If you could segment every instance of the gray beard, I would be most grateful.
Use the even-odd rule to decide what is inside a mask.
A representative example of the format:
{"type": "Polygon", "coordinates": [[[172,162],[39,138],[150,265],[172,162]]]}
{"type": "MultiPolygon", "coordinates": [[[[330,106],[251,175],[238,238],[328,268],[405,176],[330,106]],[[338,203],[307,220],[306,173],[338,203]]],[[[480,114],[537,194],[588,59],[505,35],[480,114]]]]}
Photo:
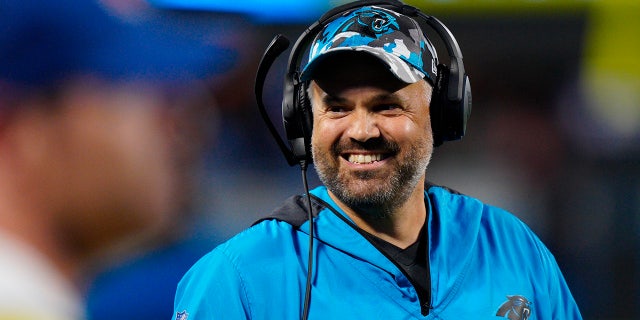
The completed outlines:
{"type": "MultiPolygon", "coordinates": [[[[390,216],[407,201],[420,179],[425,173],[431,158],[431,150],[427,147],[418,148],[414,145],[409,147],[410,151],[402,160],[398,170],[388,177],[382,185],[365,194],[355,194],[344,177],[340,176],[338,167],[332,163],[328,157],[318,156],[318,150],[312,148],[316,170],[321,181],[337,198],[349,207],[360,213],[366,213],[368,217],[382,219],[390,216]]],[[[364,180],[371,178],[371,174],[366,172],[356,174],[357,178],[364,180]]]]}

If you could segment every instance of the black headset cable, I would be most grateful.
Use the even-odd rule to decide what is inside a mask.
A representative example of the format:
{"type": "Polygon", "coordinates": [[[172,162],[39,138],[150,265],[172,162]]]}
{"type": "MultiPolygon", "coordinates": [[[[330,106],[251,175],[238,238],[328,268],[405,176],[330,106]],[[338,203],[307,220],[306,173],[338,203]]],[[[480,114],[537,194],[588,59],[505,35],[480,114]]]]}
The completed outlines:
{"type": "Polygon", "coordinates": [[[307,198],[308,209],[309,235],[308,264],[306,283],[303,310],[301,317],[302,320],[307,320],[309,311],[311,294],[312,286],[312,277],[313,263],[314,261],[313,256],[314,234],[314,227],[313,216],[310,193],[307,180],[307,160],[301,160],[300,164],[302,172],[302,178],[305,191],[307,198]]]}

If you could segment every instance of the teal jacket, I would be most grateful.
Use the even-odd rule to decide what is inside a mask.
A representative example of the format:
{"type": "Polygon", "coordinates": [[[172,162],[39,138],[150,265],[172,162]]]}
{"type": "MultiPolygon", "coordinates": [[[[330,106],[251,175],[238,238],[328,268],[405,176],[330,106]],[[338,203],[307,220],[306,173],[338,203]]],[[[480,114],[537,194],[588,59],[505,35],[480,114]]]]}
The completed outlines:
{"type": "MultiPolygon", "coordinates": [[[[319,187],[311,191],[315,226],[313,278],[310,304],[309,319],[506,319],[538,320],[581,319],[580,313],[552,254],[525,224],[509,213],[443,187],[426,186],[424,199],[428,209],[429,260],[431,297],[429,313],[424,315],[415,289],[402,271],[372,244],[330,198],[325,187],[319,187]]],[[[306,197],[296,196],[290,199],[270,217],[257,223],[216,248],[193,266],[179,283],[174,306],[174,320],[219,319],[300,319],[305,291],[309,245],[306,197]]]]}

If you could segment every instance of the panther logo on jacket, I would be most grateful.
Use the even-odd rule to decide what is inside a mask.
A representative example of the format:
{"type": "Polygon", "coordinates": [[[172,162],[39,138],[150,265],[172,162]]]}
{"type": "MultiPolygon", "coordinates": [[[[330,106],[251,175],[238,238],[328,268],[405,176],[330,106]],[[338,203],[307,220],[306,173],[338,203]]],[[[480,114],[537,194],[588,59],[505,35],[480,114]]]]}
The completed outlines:
{"type": "Polygon", "coordinates": [[[506,317],[510,320],[525,320],[529,319],[531,312],[531,303],[525,297],[518,295],[508,295],[507,298],[508,300],[501,305],[496,314],[496,316],[506,317]]]}

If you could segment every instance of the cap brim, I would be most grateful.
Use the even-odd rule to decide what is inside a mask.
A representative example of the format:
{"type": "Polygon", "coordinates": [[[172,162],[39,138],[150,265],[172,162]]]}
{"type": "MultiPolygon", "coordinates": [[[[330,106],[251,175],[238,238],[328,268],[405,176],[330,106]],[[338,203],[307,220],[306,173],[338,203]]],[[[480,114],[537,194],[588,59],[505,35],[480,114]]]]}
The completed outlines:
{"type": "Polygon", "coordinates": [[[355,47],[339,47],[330,49],[324,52],[308,63],[303,70],[301,74],[301,80],[306,81],[313,80],[319,66],[328,59],[337,57],[339,53],[352,52],[366,53],[378,59],[381,63],[385,65],[391,74],[401,81],[408,84],[415,83],[425,78],[424,73],[414,68],[398,57],[385,51],[383,48],[375,48],[367,46],[357,46],[355,47]]]}

